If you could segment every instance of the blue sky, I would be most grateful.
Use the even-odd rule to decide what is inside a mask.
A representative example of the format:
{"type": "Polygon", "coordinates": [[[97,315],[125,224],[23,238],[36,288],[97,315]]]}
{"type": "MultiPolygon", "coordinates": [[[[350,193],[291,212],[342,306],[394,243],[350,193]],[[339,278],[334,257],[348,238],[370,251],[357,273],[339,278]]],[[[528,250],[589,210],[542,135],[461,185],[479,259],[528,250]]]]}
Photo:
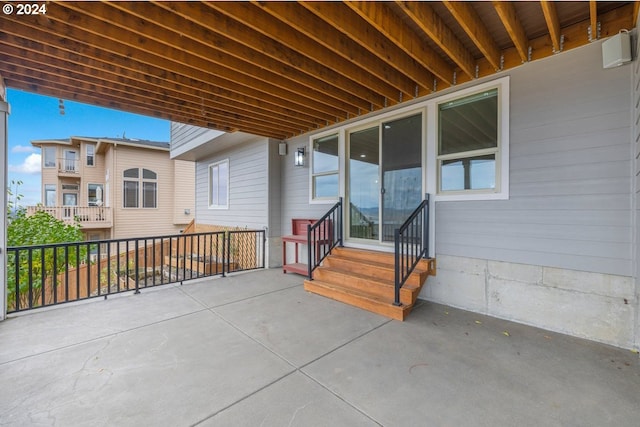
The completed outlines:
{"type": "Polygon", "coordinates": [[[24,197],[20,203],[24,206],[38,204],[41,200],[40,150],[31,145],[31,140],[68,138],[72,136],[109,137],[124,137],[168,142],[170,138],[170,121],[127,113],[64,100],[64,115],[60,115],[59,99],[8,89],[7,97],[11,110],[8,121],[8,179],[24,181],[19,191],[24,197]]]}

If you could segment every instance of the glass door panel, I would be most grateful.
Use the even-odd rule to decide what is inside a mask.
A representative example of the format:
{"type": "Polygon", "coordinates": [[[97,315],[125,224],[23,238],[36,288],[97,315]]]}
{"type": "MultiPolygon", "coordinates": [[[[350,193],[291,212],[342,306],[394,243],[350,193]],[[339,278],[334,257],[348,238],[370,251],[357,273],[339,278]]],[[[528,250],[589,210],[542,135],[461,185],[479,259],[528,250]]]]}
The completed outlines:
{"type": "Polygon", "coordinates": [[[379,240],[380,193],[379,176],[380,172],[379,149],[379,126],[371,128],[351,133],[349,137],[349,162],[348,166],[349,174],[349,187],[348,191],[349,207],[349,238],[379,240]]]}
{"type": "Polygon", "coordinates": [[[76,209],[77,203],[77,193],[63,193],[63,214],[64,218],[74,218],[76,214],[77,208],[76,209]]]}
{"type": "Polygon", "coordinates": [[[381,241],[393,241],[395,229],[400,227],[403,223],[423,199],[422,182],[422,114],[383,123],[381,149],[382,153],[381,176],[382,182],[381,241]]]}

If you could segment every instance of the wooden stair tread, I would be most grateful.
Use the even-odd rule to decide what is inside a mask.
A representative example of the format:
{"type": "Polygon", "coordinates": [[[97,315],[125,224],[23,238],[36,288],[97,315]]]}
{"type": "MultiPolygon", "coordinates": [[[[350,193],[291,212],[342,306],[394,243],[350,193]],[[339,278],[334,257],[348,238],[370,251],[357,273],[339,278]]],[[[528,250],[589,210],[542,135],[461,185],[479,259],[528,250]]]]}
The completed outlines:
{"type": "MultiPolygon", "coordinates": [[[[319,266],[317,271],[322,269],[329,270],[333,272],[358,279],[366,280],[372,282],[372,284],[383,287],[395,288],[395,283],[392,281],[388,281],[375,276],[370,275],[365,273],[361,273],[355,272],[337,267],[327,267],[319,266]]],[[[412,284],[406,284],[402,287],[410,290],[414,290],[419,288],[419,286],[412,284]]]]}
{"type": "Polygon", "coordinates": [[[305,290],[357,307],[398,320],[403,320],[412,308],[412,305],[405,305],[397,306],[393,305],[393,301],[368,292],[354,289],[337,284],[316,280],[305,280],[304,285],[305,290]]]}

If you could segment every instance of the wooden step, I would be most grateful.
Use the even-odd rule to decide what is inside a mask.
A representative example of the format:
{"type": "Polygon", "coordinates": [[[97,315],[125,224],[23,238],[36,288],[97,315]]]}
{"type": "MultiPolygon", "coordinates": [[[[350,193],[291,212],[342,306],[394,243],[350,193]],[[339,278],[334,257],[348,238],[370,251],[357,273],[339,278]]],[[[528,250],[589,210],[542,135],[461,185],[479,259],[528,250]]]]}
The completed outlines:
{"type": "Polygon", "coordinates": [[[411,310],[412,305],[406,305],[396,306],[392,304],[393,300],[389,301],[371,293],[362,291],[356,289],[318,280],[305,280],[304,285],[305,290],[357,307],[397,320],[403,321],[411,310]]]}
{"type": "MultiPolygon", "coordinates": [[[[314,271],[314,280],[318,280],[343,286],[374,294],[382,298],[393,301],[395,297],[395,286],[394,281],[384,280],[380,280],[369,275],[356,273],[355,272],[326,266],[321,266],[314,271]]],[[[400,290],[400,299],[401,303],[409,305],[414,304],[420,291],[420,287],[412,284],[406,284],[400,290]]]]}
{"type": "MultiPolygon", "coordinates": [[[[337,247],[332,250],[332,255],[354,259],[379,263],[393,268],[395,263],[394,253],[353,248],[337,247]]],[[[428,275],[436,276],[436,260],[433,258],[420,259],[416,268],[423,271],[427,272],[428,275]]]]}
{"type": "MultiPolygon", "coordinates": [[[[394,263],[385,263],[378,261],[374,261],[362,259],[353,259],[344,255],[332,254],[325,259],[323,265],[329,268],[333,268],[365,275],[385,281],[395,281],[395,270],[394,263]]],[[[428,272],[417,267],[404,284],[409,285],[420,286],[426,278],[428,272]]]]}
{"type": "Polygon", "coordinates": [[[313,275],[314,280],[305,280],[304,284],[305,290],[373,312],[398,320],[403,320],[410,311],[416,301],[424,282],[429,274],[435,274],[435,259],[421,260],[414,271],[400,290],[400,305],[395,307],[395,259],[394,254],[367,250],[348,248],[335,248],[332,252],[315,271],[313,275]]]}

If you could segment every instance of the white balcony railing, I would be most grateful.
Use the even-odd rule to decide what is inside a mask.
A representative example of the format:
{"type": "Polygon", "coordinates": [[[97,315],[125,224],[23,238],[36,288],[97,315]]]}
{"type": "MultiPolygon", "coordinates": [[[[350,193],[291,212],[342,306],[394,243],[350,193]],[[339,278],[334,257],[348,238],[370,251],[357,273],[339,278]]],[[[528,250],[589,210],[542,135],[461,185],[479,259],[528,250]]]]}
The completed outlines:
{"type": "Polygon", "coordinates": [[[84,227],[103,228],[112,226],[112,211],[110,207],[98,206],[45,206],[40,205],[36,206],[30,206],[26,208],[28,217],[38,211],[44,211],[50,214],[57,219],[69,224],[71,224],[77,221],[84,227]]]}
{"type": "Polygon", "coordinates": [[[59,173],[64,173],[75,174],[80,172],[80,164],[79,159],[58,158],[58,169],[59,173]]]}

